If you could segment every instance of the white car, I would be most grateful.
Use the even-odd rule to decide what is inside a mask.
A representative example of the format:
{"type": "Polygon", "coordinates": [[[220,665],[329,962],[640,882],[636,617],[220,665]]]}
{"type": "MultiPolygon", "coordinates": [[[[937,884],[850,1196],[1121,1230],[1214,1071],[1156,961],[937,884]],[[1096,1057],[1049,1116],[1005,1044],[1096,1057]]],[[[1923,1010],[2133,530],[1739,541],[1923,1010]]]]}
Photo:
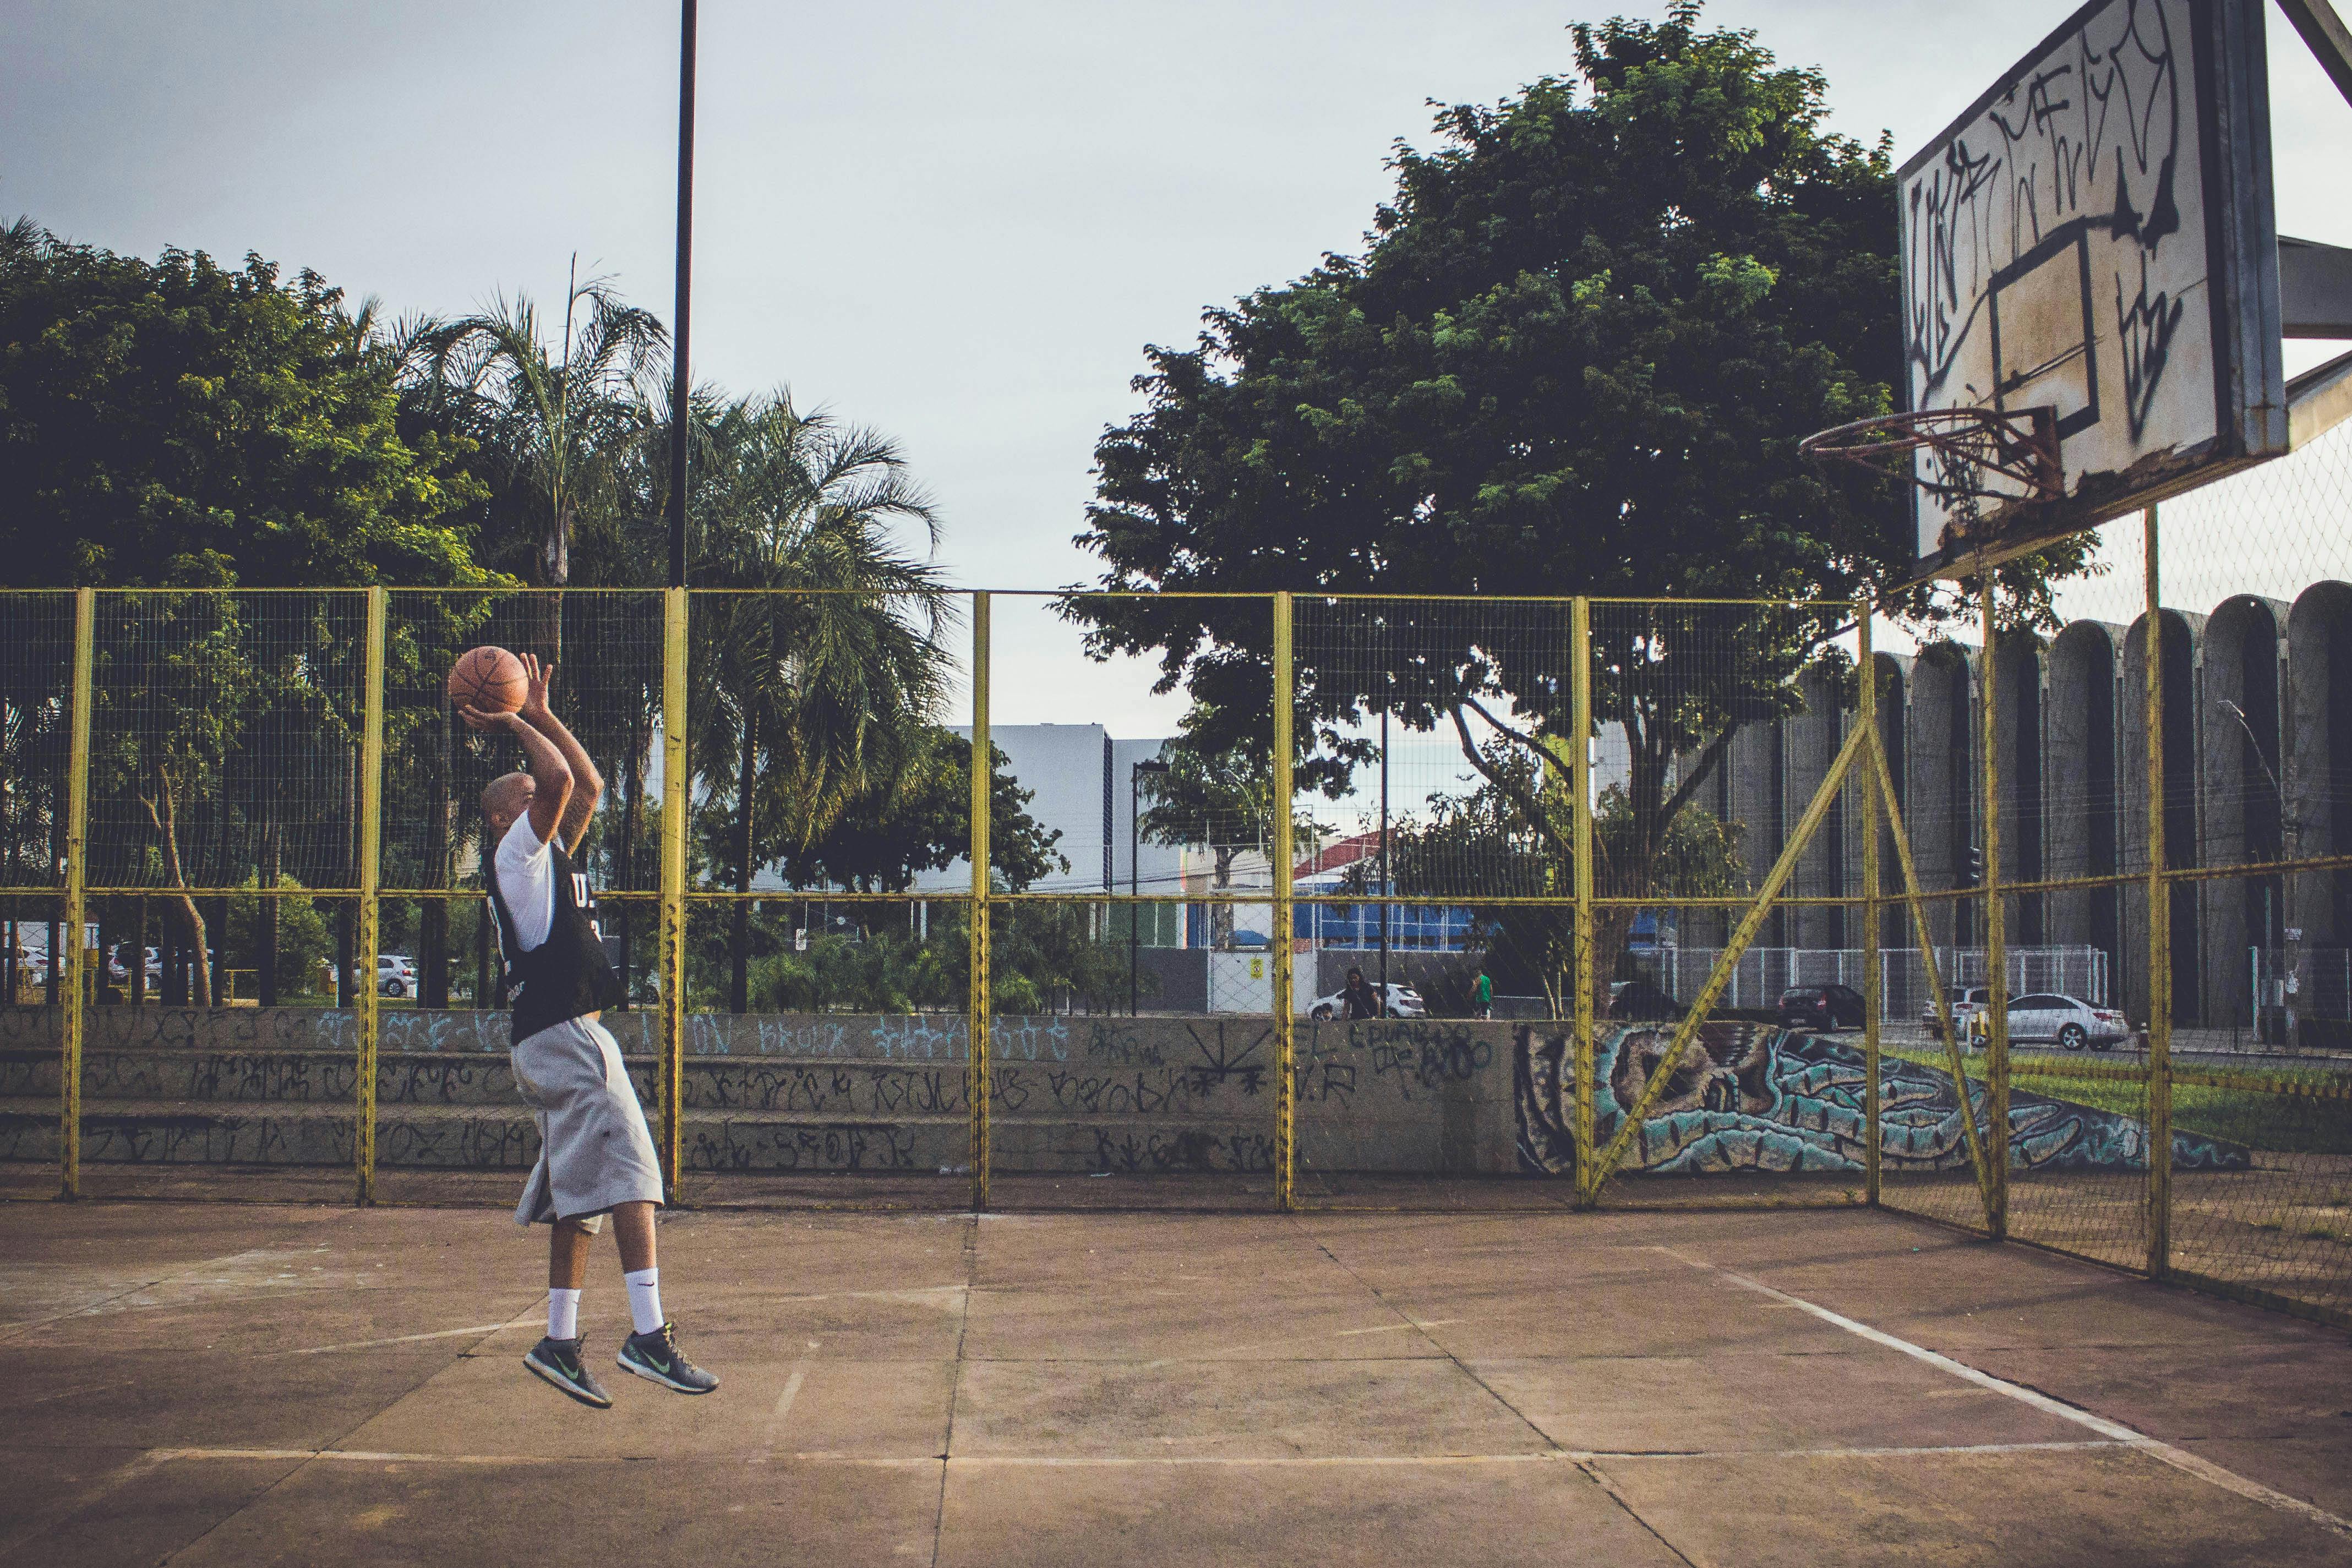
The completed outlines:
{"type": "Polygon", "coordinates": [[[408,956],[383,954],[377,957],[377,988],[380,995],[394,998],[406,998],[415,996],[417,988],[417,976],[414,960],[408,956]]]}
{"type": "Polygon", "coordinates": [[[2071,1051],[2088,1048],[2101,1051],[2129,1037],[2130,1031],[2125,1014],[2118,1010],[2095,1008],[2073,997],[2054,992],[2021,996],[2011,1002],[2008,1012],[2008,1034],[2012,1042],[2054,1043],[2071,1051]]]}
{"type": "MultiPolygon", "coordinates": [[[[1414,988],[1401,983],[1391,982],[1387,985],[1387,1016],[1393,1018],[1423,1018],[1427,1016],[1426,1003],[1414,988]]],[[[1307,1010],[1310,1019],[1318,1020],[1336,1020],[1344,1018],[1346,1009],[1345,990],[1315,999],[1307,1010]]],[[[1375,990],[1379,988],[1377,982],[1368,982],[1375,990]]]]}
{"type": "MultiPolygon", "coordinates": [[[[128,942],[117,946],[108,960],[109,978],[117,982],[127,982],[130,978],[128,954],[131,950],[128,942]]],[[[143,949],[143,967],[147,987],[152,991],[160,987],[163,967],[159,948],[148,946],[143,949]]]]}
{"type": "MultiPolygon", "coordinates": [[[[1970,1038],[1970,1017],[1983,1011],[1990,1000],[1990,993],[1988,988],[1947,987],[1947,995],[1954,1026],[1964,1042],[1970,1038]]],[[[1931,1000],[1922,1009],[1922,1024],[1929,1039],[1938,1040],[1942,1038],[1941,1020],[1934,1004],[1931,1000]]]]}

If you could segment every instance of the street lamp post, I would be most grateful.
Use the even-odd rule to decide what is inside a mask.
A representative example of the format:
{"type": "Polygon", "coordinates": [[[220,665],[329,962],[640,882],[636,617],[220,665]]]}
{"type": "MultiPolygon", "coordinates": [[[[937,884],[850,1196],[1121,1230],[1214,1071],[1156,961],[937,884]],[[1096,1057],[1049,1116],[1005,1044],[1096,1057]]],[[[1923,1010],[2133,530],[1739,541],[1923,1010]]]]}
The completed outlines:
{"type": "Polygon", "coordinates": [[[1381,902],[1380,905],[1379,963],[1381,1009],[1384,1017],[1390,1009],[1389,975],[1391,907],[1389,715],[1384,707],[1381,716],[1381,751],[1378,849],[1381,902]]]}
{"type": "Polygon", "coordinates": [[[670,487],[668,501],[668,585],[681,588],[686,585],[688,552],[687,533],[689,453],[691,247],[697,26],[697,0],[682,0],[678,116],[674,320],[673,330],[670,487]]]}
{"type": "Polygon", "coordinates": [[[1129,905],[1130,947],[1130,1017],[1139,1012],[1139,903],[1136,901],[1139,895],[1139,775],[1146,772],[1162,776],[1169,771],[1168,764],[1155,758],[1143,758],[1132,764],[1130,769],[1130,902],[1129,905]]]}

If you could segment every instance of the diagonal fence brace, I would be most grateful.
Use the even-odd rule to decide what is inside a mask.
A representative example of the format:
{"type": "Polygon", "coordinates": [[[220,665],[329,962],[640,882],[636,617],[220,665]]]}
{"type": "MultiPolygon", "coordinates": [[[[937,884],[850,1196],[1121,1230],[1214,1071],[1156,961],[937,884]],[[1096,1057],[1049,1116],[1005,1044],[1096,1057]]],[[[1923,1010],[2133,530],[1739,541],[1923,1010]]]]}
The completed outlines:
{"type": "Polygon", "coordinates": [[[1896,800],[1883,745],[1874,731],[1869,737],[1874,782],[1885,808],[1904,882],[1906,897],[1927,972],[1927,979],[1939,1019],[1948,1064],[1963,1113],[1967,1148],[1990,1229],[1993,1222],[1994,1202],[1990,1166],[1978,1126],[1975,1107],[1969,1095],[1967,1076],[1948,997],[1936,965],[1932,937],[1907,832],[1896,800]]]}
{"type": "Polygon", "coordinates": [[[1585,1201],[1595,1202],[1602,1186],[1614,1173],[1637,1133],[1662,1094],[1698,1029],[1722,992],[1741,956],[1753,941],[1803,852],[1817,833],[1864,747],[1869,732],[1858,727],[1849,736],[1815,795],[1700,990],[1677,1024],[1667,1049],[1632,1106],[1627,1108],[1612,1138],[1595,1159],[1585,1201]]]}

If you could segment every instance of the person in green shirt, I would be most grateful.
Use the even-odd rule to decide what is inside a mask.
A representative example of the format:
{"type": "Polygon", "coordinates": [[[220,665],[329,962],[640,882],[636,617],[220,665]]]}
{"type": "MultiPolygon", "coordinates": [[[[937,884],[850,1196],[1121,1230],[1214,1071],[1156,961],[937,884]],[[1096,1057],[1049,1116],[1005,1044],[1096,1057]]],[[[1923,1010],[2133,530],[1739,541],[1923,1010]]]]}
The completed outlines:
{"type": "Polygon", "coordinates": [[[1482,1019],[1491,1019],[1493,1015],[1493,988],[1491,980],[1482,965],[1476,973],[1474,984],[1474,1000],[1477,1016],[1482,1019]]]}

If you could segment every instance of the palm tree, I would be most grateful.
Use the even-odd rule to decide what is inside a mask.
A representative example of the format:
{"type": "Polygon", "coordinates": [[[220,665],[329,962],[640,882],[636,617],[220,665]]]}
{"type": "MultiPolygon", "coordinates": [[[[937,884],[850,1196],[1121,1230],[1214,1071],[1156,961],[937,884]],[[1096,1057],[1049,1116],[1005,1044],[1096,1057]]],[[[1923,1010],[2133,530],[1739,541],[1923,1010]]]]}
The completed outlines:
{"type": "MultiPolygon", "coordinates": [[[[560,589],[570,581],[572,543],[586,513],[609,513],[624,507],[622,472],[633,450],[647,439],[646,382],[657,371],[667,344],[666,329],[651,312],[625,303],[602,277],[579,278],[575,259],[568,285],[561,340],[551,349],[537,308],[527,296],[498,297],[487,311],[410,329],[402,350],[428,401],[482,447],[496,486],[491,504],[492,535],[504,534],[509,554],[522,544],[521,576],[534,585],[560,589]]],[[[541,644],[551,655],[561,651],[561,601],[551,595],[541,612],[541,644]]]]}
{"type": "MultiPolygon", "coordinates": [[[[696,605],[694,736],[699,756],[732,758],[734,779],[711,781],[711,794],[733,809],[725,853],[738,894],[749,894],[756,868],[820,838],[853,800],[887,794],[907,779],[943,695],[948,658],[940,639],[953,617],[939,569],[899,545],[899,529],[919,525],[929,552],[938,546],[937,515],[892,441],[868,429],[839,423],[823,412],[803,414],[784,392],[724,405],[710,423],[693,497],[694,580],[701,588],[768,590],[764,594],[705,594],[696,605]]],[[[748,1007],[749,901],[739,897],[730,919],[730,1008],[748,1007]]]]}

